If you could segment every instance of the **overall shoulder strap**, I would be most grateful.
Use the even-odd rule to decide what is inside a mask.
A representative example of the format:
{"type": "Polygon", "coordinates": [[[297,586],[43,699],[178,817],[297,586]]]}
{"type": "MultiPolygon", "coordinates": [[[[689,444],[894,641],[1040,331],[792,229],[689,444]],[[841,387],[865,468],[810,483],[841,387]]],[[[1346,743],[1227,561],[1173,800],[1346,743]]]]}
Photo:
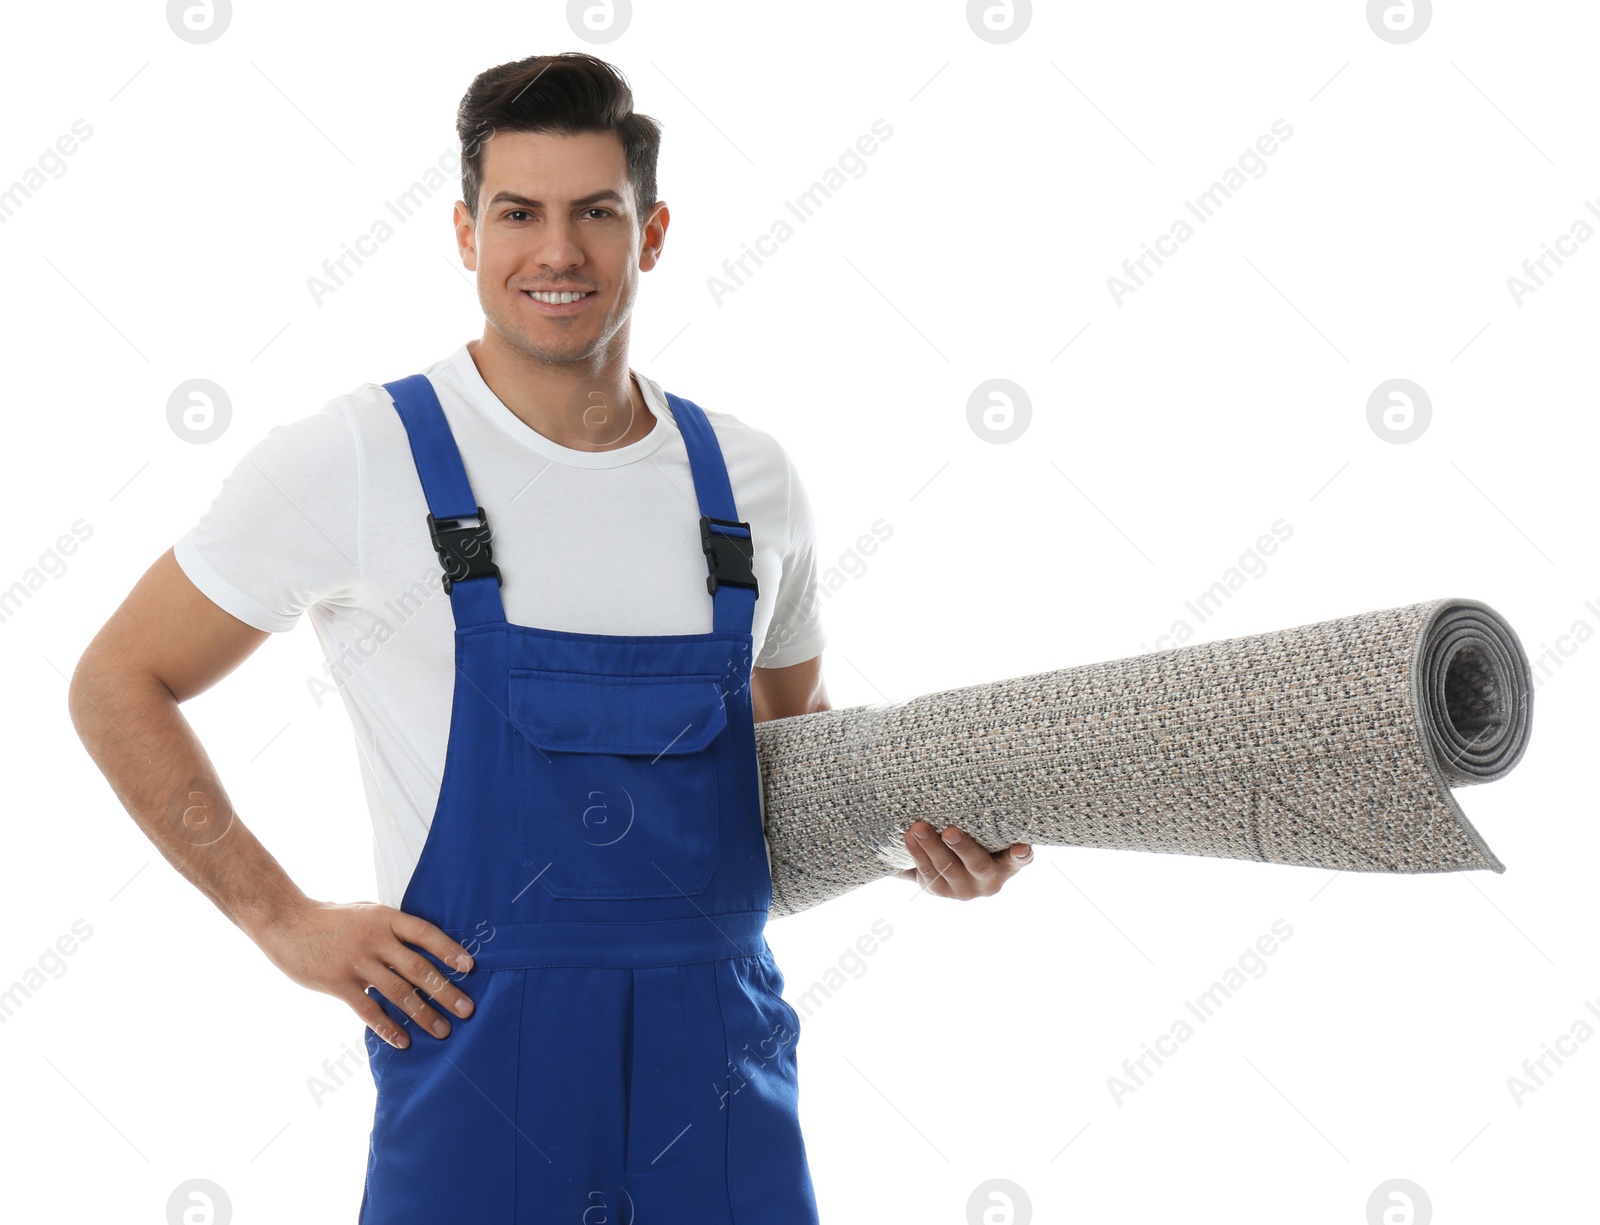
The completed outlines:
{"type": "Polygon", "coordinates": [[[416,374],[384,384],[404,425],[429,509],[426,522],[434,548],[445,571],[444,586],[450,597],[457,629],[505,620],[499,571],[491,558],[491,532],[486,516],[474,497],[458,448],[430,380],[424,374],[416,374]]]}
{"type": "Polygon", "coordinates": [[[722,449],[704,412],[697,404],[667,392],[666,397],[686,446],[700,512],[701,539],[708,566],[707,586],[713,597],[713,631],[751,632],[758,589],[753,570],[753,541],[749,524],[739,520],[722,449]]]}

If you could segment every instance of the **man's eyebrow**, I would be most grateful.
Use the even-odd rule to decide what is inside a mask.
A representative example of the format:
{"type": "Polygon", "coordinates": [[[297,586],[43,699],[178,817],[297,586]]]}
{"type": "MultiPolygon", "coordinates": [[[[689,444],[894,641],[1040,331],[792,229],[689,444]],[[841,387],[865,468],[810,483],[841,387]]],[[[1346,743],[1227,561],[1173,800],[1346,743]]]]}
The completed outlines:
{"type": "MultiPolygon", "coordinates": [[[[624,205],[626,201],[613,189],[604,189],[570,202],[572,207],[588,207],[602,202],[624,205]]],[[[528,208],[545,208],[543,203],[508,190],[503,190],[496,193],[488,203],[491,207],[502,202],[507,202],[528,208]]]]}

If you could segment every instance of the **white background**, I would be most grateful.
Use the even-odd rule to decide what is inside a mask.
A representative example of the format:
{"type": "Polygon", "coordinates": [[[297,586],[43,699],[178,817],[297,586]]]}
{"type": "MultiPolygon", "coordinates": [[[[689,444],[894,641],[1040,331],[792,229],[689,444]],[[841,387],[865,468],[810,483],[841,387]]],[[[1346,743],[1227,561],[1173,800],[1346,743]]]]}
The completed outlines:
{"type": "MultiPolygon", "coordinates": [[[[798,1008],[802,1117],[824,1222],[967,1222],[975,1188],[1005,1178],[1027,1195],[990,1221],[1365,1223],[1372,1191],[1395,1177],[1423,1187],[1438,1222],[1590,1221],[1600,1042],[1588,1041],[1519,1105],[1506,1082],[1597,1006],[1592,753],[1600,594],[1591,535],[1595,442],[1594,335],[1600,242],[1586,242],[1519,304],[1506,283],[1598,201],[1594,5],[1449,3],[1410,44],[1380,40],[1359,3],[1042,4],[1013,42],[979,38],[960,4],[638,5],[616,42],[584,42],[555,3],[238,4],[223,37],[197,47],[172,34],[157,2],[9,11],[0,184],[15,180],[81,118],[94,132],[0,227],[8,364],[1,586],[20,581],[76,519],[93,534],[0,628],[10,800],[0,984],[18,979],[80,919],[93,933],[0,1028],[9,1120],[7,1202],[13,1219],[157,1221],[187,1178],[220,1184],[239,1222],[356,1219],[373,1103],[365,1063],[318,1105],[306,1084],[327,1059],[361,1050],[362,1025],[341,1002],[296,987],[151,847],[85,755],[67,719],[66,681],[81,651],[146,567],[202,513],[224,475],[265,431],[365,382],[403,377],[482,332],[482,313],[450,232],[459,179],[318,306],[306,283],[455,143],[453,111],[477,71],[531,54],[582,48],[617,63],[664,131],[659,192],[673,210],[664,263],[643,280],[630,361],[667,388],[772,431],[793,454],[816,506],[821,562],[847,575],[826,598],[826,684],[840,707],[1144,652],[1183,618],[1198,642],[1448,596],[1483,599],[1508,619],[1541,667],[1531,748],[1513,776],[1457,794],[1508,872],[1388,877],[1144,853],[1048,848],[995,898],[955,903],[887,880],[768,929],[798,1008]],[[1247,985],[1120,1105],[1107,1084],[1281,918],[1294,930],[1247,985]],[[894,132],[811,220],[720,304],[707,284],[881,118],[894,132]],[[1119,304],[1107,284],[1281,118],[1294,133],[1192,238],[1119,304]],[[219,440],[194,446],[167,426],[167,395],[192,377],[220,383],[234,414],[219,440]],[[1392,377],[1425,387],[1433,419],[1417,441],[1395,445],[1368,426],[1368,394],[1392,377]],[[968,424],[968,396],[995,377],[1024,388],[1033,415],[1020,439],[995,445],[968,424]],[[1213,617],[1185,609],[1281,518],[1293,534],[1213,617]],[[801,1000],[880,918],[893,930],[830,997],[801,1000]],[[894,530],[871,557],[852,552],[879,518],[894,530]]],[[[371,899],[370,832],[343,706],[309,698],[320,650],[305,626],[272,639],[221,686],[184,705],[243,818],[313,897],[371,899]]]]}

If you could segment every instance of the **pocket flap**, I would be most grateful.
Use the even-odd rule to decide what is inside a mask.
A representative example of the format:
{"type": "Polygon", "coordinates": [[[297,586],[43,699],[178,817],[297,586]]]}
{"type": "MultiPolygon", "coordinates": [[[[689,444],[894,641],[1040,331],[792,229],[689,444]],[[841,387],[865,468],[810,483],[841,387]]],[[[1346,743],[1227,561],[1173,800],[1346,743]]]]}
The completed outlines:
{"type": "Polygon", "coordinates": [[[726,726],[727,714],[718,678],[710,676],[606,676],[533,669],[512,669],[508,675],[510,718],[528,740],[542,748],[558,751],[658,756],[702,751],[726,726]]]}

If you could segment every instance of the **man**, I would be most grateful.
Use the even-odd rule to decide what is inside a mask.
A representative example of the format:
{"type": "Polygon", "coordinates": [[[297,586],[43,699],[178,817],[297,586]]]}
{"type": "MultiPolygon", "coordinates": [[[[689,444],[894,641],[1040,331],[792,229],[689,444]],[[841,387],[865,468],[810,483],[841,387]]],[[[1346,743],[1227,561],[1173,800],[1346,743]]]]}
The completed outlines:
{"type": "MultiPolygon", "coordinates": [[[[237,467],[204,518],[150,568],[84,654],[71,683],[71,716],[92,756],[155,844],[296,982],[345,1001],[364,1021],[378,1094],[361,1222],[469,1221],[815,1222],[815,1202],[798,1126],[794,1015],[763,933],[770,897],[753,722],[826,709],[810,506],[792,463],[771,435],[666,392],[627,365],[637,277],[661,260],[670,213],[654,192],[659,133],[611,65],[576,53],[504,64],[477,77],[460,107],[464,192],[453,217],[463,265],[477,274],[484,334],[420,374],[360,389],[268,434],[237,467]],[[331,903],[305,896],[239,818],[177,705],[211,686],[309,610],[354,726],[371,810],[381,903],[331,903]]],[[[1025,860],[908,834],[914,878],[941,897],[990,896],[1025,860]]]]}

